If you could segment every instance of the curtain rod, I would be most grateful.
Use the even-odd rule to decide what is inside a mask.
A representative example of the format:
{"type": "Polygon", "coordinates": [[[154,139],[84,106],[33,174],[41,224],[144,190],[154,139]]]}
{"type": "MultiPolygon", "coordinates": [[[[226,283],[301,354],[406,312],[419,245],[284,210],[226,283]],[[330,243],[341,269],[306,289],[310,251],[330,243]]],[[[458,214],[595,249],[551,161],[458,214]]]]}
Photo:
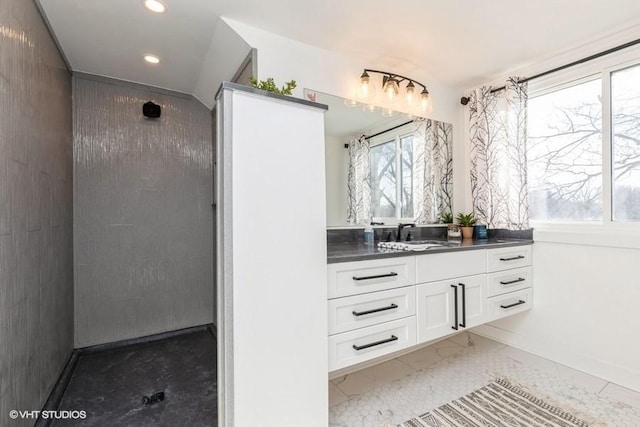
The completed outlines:
{"type": "MultiPolygon", "coordinates": [[[[637,39],[606,50],[589,56],[573,62],[552,69],[527,78],[520,79],[519,82],[522,83],[542,77],[580,64],[593,60],[638,44],[640,44],[640,39],[637,39]]],[[[460,101],[462,105],[467,105],[470,99],[469,97],[462,97],[460,101]]],[[[505,85],[491,90],[491,94],[505,89],[505,85]]]]}
{"type": "MultiPolygon", "coordinates": [[[[365,138],[363,139],[370,139],[383,134],[394,130],[411,123],[413,122],[413,120],[409,120],[409,121],[403,123],[390,128],[368,136],[363,135],[361,136],[365,138]]],[[[344,144],[344,148],[348,148],[348,144],[344,144]]]]}

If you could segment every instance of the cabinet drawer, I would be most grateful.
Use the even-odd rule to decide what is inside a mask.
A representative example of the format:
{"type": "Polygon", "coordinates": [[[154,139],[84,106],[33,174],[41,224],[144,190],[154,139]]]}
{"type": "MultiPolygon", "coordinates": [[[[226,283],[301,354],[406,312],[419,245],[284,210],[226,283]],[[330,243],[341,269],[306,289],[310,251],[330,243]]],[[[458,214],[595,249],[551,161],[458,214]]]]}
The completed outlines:
{"type": "Polygon", "coordinates": [[[454,277],[469,276],[479,274],[486,273],[486,250],[471,250],[467,251],[456,251],[452,253],[441,253],[422,255],[416,256],[416,277],[417,283],[421,283],[437,281],[454,278],[454,277]]]}
{"type": "Polygon", "coordinates": [[[329,300],[328,305],[329,311],[328,315],[329,321],[329,335],[335,334],[415,315],[415,286],[394,289],[329,300]]]}
{"type": "Polygon", "coordinates": [[[533,303],[533,297],[532,288],[528,288],[521,290],[489,298],[488,302],[489,310],[488,308],[489,321],[491,321],[530,309],[533,303]]]}
{"type": "Polygon", "coordinates": [[[525,268],[513,269],[488,274],[488,296],[490,297],[530,287],[532,286],[532,267],[523,267],[525,268]]]}
{"type": "Polygon", "coordinates": [[[406,256],[405,257],[338,263],[328,265],[328,295],[329,299],[401,287],[415,284],[415,256],[406,256]]]}
{"type": "Polygon", "coordinates": [[[531,265],[531,246],[520,246],[496,249],[487,250],[487,264],[488,272],[492,272],[515,268],[517,268],[531,265]]]}
{"type": "Polygon", "coordinates": [[[416,344],[416,323],[415,316],[410,317],[360,329],[331,336],[328,340],[329,352],[329,370],[333,371],[397,351],[412,346],[416,344]]]}

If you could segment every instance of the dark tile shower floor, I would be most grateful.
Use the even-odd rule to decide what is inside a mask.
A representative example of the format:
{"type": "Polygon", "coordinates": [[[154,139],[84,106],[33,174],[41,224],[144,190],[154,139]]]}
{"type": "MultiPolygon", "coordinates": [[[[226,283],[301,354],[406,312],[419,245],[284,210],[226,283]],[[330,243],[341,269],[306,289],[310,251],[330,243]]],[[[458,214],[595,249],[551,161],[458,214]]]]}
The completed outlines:
{"type": "Polygon", "coordinates": [[[87,415],[85,420],[55,420],[52,426],[173,426],[217,426],[216,363],[216,345],[214,337],[208,331],[199,331],[158,341],[80,355],[76,368],[63,396],[58,410],[85,410],[87,415]],[[165,396],[163,401],[150,405],[143,405],[143,397],[164,390],[165,396]]]}

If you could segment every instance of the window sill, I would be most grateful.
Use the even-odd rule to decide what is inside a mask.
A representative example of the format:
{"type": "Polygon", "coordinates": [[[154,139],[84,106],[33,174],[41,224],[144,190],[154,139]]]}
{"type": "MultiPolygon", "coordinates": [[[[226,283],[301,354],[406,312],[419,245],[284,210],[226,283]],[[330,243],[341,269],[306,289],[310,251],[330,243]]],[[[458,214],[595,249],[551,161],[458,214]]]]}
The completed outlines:
{"type": "Polygon", "coordinates": [[[592,222],[586,223],[532,223],[534,241],[539,242],[593,246],[621,248],[640,249],[640,223],[613,223],[607,224],[592,222]]]}

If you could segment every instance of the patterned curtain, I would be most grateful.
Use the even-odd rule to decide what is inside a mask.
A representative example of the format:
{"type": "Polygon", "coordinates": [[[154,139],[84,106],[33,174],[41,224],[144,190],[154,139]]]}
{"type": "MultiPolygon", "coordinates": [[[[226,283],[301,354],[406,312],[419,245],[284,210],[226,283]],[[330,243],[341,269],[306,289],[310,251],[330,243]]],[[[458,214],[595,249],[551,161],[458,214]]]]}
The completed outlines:
{"type": "Polygon", "coordinates": [[[452,125],[434,120],[416,119],[416,126],[413,139],[413,194],[415,222],[421,224],[434,223],[438,222],[442,214],[451,212],[453,184],[452,177],[452,125]]]}
{"type": "Polygon", "coordinates": [[[482,87],[472,92],[470,97],[471,185],[473,204],[473,210],[479,221],[491,228],[504,228],[513,230],[529,228],[529,208],[527,186],[526,130],[527,116],[527,84],[519,82],[517,78],[509,78],[504,91],[492,92],[490,87],[482,87]]]}
{"type": "Polygon", "coordinates": [[[370,142],[363,137],[351,140],[348,145],[349,162],[348,183],[348,210],[347,221],[351,224],[369,224],[372,216],[370,164],[370,142]]]}

